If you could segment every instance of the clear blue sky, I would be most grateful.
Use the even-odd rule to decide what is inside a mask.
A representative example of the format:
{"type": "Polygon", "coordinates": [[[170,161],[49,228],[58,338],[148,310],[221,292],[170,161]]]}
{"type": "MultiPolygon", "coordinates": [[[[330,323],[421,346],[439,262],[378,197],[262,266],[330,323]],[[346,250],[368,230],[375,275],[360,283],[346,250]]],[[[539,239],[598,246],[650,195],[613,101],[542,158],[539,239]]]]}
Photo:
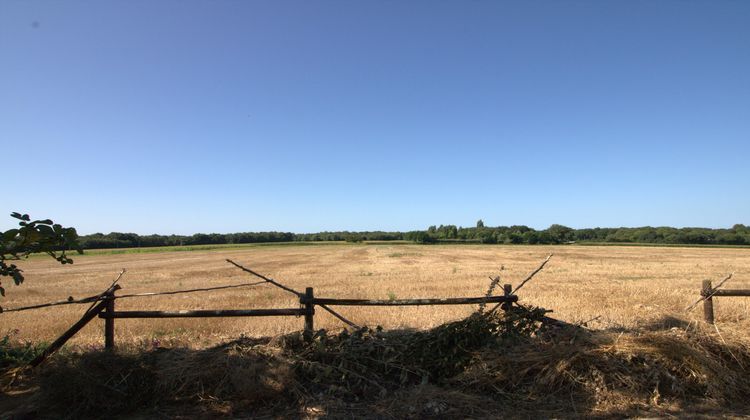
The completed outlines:
{"type": "Polygon", "coordinates": [[[118,231],[189,234],[194,232],[364,230],[409,230],[436,224],[472,225],[481,217],[487,225],[524,224],[541,229],[555,222],[574,227],[659,225],[721,227],[750,222],[750,1],[551,1],[547,2],[431,1],[64,1],[0,1],[0,140],[4,186],[0,212],[0,228],[15,225],[6,213],[21,211],[77,227],[81,233],[118,231]]]}

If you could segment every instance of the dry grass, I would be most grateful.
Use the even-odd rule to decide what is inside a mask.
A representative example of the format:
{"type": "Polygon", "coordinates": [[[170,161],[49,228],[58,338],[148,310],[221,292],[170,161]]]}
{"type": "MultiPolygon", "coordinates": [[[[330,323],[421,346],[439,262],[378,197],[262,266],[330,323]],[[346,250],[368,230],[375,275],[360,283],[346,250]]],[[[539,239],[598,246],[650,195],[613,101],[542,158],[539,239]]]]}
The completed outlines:
{"type": "MultiPolygon", "coordinates": [[[[739,249],[560,246],[464,246],[368,245],[315,246],[264,247],[236,250],[85,256],[78,256],[73,266],[61,266],[48,259],[32,259],[19,264],[25,271],[27,282],[21,287],[10,287],[2,305],[8,308],[47,301],[95,294],[106,288],[121,268],[129,270],[121,282],[124,293],[172,290],[247,282],[252,278],[223,261],[228,257],[297,289],[314,286],[317,296],[358,298],[480,296],[486,291],[490,275],[496,275],[503,264],[502,282],[518,282],[551,251],[556,255],[545,270],[520,291],[521,301],[555,310],[554,317],[571,323],[600,317],[589,325],[594,328],[668,328],[670,317],[700,319],[700,306],[687,316],[683,309],[697,298],[702,278],[718,279],[732,271],[736,273],[728,288],[750,287],[750,250],[739,249]]],[[[173,320],[117,320],[116,337],[118,343],[205,346],[242,336],[272,336],[301,329],[302,319],[274,318],[177,319],[173,320]]],[[[253,308],[298,307],[294,297],[270,286],[183,295],[138,298],[118,301],[118,310],[253,308]]],[[[466,316],[476,308],[457,306],[401,308],[340,308],[342,314],[362,325],[380,325],[386,328],[428,328],[466,316]]],[[[84,307],[73,305],[18,313],[2,313],[2,329],[18,328],[20,340],[53,340],[79,317],[84,307]]],[[[715,301],[717,323],[722,330],[747,332],[750,298],[722,298],[715,301]]],[[[102,346],[102,322],[96,320],[71,341],[80,346],[102,346]]],[[[336,329],[343,325],[323,311],[316,313],[316,327],[336,329]]]]}

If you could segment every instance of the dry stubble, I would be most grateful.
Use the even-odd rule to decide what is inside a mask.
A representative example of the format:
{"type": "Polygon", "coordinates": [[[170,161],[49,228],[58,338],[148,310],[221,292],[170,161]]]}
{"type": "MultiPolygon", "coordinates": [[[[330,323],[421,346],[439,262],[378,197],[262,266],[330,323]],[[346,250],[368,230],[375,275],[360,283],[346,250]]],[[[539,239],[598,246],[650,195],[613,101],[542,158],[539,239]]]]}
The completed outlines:
{"type": "MultiPolygon", "coordinates": [[[[647,327],[670,322],[670,318],[700,319],[700,306],[687,315],[683,309],[697,298],[702,278],[718,279],[731,272],[736,273],[728,288],[750,288],[750,251],[746,249],[563,246],[503,246],[329,245],[325,246],[273,246],[233,250],[78,256],[73,266],[61,266],[48,259],[35,258],[18,264],[25,270],[26,282],[22,287],[10,287],[2,306],[9,308],[60,299],[93,295],[106,288],[122,267],[129,270],[121,281],[122,293],[152,292],[241,283],[256,280],[223,261],[228,257],[300,291],[311,285],[318,297],[387,298],[482,296],[492,275],[501,274],[503,283],[517,283],[550,252],[556,254],[546,268],[519,293],[521,302],[554,309],[554,317],[573,322],[599,318],[589,325],[595,328],[647,327]]],[[[120,343],[149,344],[156,340],[161,345],[180,344],[200,347],[240,336],[267,336],[301,329],[302,318],[273,318],[234,318],[149,320],[131,319],[116,321],[116,340],[120,343]]],[[[119,300],[118,310],[241,309],[298,307],[295,297],[267,284],[253,288],[119,300]]],[[[430,306],[401,308],[381,307],[340,307],[341,314],[360,324],[381,325],[386,328],[428,328],[466,315],[477,308],[470,306],[430,306]]],[[[38,341],[53,339],[79,318],[85,306],[74,305],[0,315],[0,333],[18,327],[20,339],[38,341]]],[[[722,298],[714,301],[718,326],[738,331],[747,331],[750,298],[722,298]]],[[[96,320],[71,341],[79,345],[102,345],[102,321],[96,320]]],[[[319,309],[315,318],[317,328],[337,329],[343,324],[319,309]]]]}

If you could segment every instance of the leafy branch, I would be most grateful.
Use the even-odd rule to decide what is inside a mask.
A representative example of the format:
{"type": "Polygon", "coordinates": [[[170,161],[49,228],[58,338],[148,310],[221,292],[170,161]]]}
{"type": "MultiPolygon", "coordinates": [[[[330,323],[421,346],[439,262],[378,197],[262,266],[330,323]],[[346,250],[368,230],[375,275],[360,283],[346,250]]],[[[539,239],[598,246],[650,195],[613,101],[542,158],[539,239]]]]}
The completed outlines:
{"type": "MultiPolygon", "coordinates": [[[[11,277],[17,286],[24,282],[23,270],[8,261],[21,260],[34,253],[43,253],[47,254],[62,264],[72,264],[73,260],[65,252],[73,249],[80,254],[84,253],[78,241],[78,234],[74,228],[64,227],[48,219],[36,220],[32,221],[28,214],[13,212],[10,216],[19,220],[19,227],[0,233],[0,277],[11,277]]],[[[0,281],[0,295],[5,296],[5,290],[0,281]]]]}

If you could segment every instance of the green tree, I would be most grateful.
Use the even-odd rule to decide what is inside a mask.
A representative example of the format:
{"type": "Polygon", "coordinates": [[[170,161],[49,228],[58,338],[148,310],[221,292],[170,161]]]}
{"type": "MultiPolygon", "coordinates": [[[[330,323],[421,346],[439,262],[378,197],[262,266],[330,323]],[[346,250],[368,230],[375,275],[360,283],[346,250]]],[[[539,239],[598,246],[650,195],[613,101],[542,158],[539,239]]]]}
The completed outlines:
{"type": "Polygon", "coordinates": [[[484,223],[482,219],[479,219],[476,224],[476,227],[479,228],[483,228],[485,227],[484,223]]]}
{"type": "Polygon", "coordinates": [[[514,244],[518,244],[522,243],[524,239],[522,234],[521,234],[517,232],[512,232],[507,235],[507,236],[505,240],[506,243],[514,244]]]}
{"type": "MultiPolygon", "coordinates": [[[[16,285],[20,285],[24,280],[23,271],[10,261],[23,259],[34,253],[46,253],[62,264],[72,264],[73,260],[66,255],[66,251],[75,250],[82,254],[82,250],[78,242],[78,236],[75,228],[66,228],[48,219],[31,221],[29,215],[13,212],[10,217],[20,220],[18,228],[8,230],[0,235],[0,277],[11,277],[16,285]]],[[[0,281],[0,295],[5,296],[5,291],[0,281]]]]}
{"type": "Polygon", "coordinates": [[[435,239],[426,232],[424,231],[411,231],[413,232],[408,232],[405,236],[406,239],[422,244],[434,243],[435,239]]]}
{"type": "Polygon", "coordinates": [[[573,229],[562,225],[556,224],[552,224],[547,230],[551,242],[559,243],[563,243],[572,239],[573,229]]]}

